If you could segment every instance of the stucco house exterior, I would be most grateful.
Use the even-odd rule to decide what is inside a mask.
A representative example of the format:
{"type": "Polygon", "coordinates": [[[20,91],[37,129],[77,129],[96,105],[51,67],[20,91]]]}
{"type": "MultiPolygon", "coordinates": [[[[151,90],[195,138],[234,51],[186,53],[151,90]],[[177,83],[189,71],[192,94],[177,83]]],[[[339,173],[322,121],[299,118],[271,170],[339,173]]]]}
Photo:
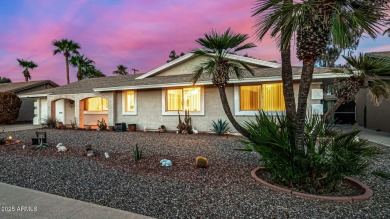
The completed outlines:
{"type": "MultiPolygon", "coordinates": [[[[368,89],[361,89],[358,94],[356,98],[356,122],[361,126],[371,129],[381,131],[390,132],[390,99],[383,100],[380,105],[375,105],[371,98],[368,89]]],[[[384,58],[390,60],[390,51],[383,52],[378,52],[366,53],[373,57],[384,58]]]]}
{"type": "Polygon", "coordinates": [[[35,112],[34,111],[34,100],[30,98],[22,97],[23,94],[34,92],[45,92],[44,90],[56,87],[60,86],[59,85],[49,80],[41,80],[37,81],[20,82],[8,83],[0,83],[0,92],[9,92],[13,93],[17,95],[21,98],[22,102],[22,103],[17,121],[21,122],[22,121],[29,121],[29,122],[33,120],[35,112]]]}
{"type": "MultiPolygon", "coordinates": [[[[137,129],[157,130],[162,124],[170,131],[177,130],[178,120],[178,110],[182,116],[185,110],[189,109],[193,127],[199,131],[210,131],[213,122],[219,119],[228,120],[224,112],[219,95],[218,89],[212,85],[211,78],[207,75],[203,75],[194,86],[191,82],[192,73],[195,66],[208,57],[187,54],[171,62],[167,63],[144,74],[135,74],[82,80],[71,84],[41,92],[35,92],[24,95],[25,97],[33,98],[40,110],[35,119],[35,124],[39,125],[46,115],[52,115],[66,124],[70,124],[70,120],[75,121],[77,126],[82,128],[88,125],[96,125],[98,120],[105,119],[110,127],[117,123],[137,124],[137,129]]],[[[236,119],[240,122],[253,118],[260,108],[270,114],[284,113],[284,105],[281,80],[281,64],[235,55],[230,55],[229,58],[233,61],[239,60],[249,65],[254,71],[254,76],[246,72],[243,79],[231,78],[226,88],[226,92],[230,107],[236,119]]],[[[325,68],[316,68],[308,102],[308,111],[319,114],[323,114],[323,104],[324,94],[321,86],[322,80],[337,77],[337,73],[325,68]]],[[[300,67],[293,67],[294,88],[297,96],[301,69],[300,67]]],[[[230,130],[234,132],[234,128],[230,124],[230,130]]]]}

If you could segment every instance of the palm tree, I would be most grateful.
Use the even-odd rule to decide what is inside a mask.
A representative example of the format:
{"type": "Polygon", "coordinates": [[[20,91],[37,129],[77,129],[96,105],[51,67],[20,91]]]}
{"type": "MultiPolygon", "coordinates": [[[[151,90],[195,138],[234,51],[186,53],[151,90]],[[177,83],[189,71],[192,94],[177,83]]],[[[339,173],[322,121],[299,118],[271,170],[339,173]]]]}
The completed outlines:
{"type": "Polygon", "coordinates": [[[78,69],[77,73],[77,77],[78,81],[82,80],[88,68],[93,67],[94,61],[89,59],[83,55],[75,55],[70,58],[69,62],[72,66],[77,68],[78,69]]]}
{"type": "MultiPolygon", "coordinates": [[[[386,35],[384,34],[388,34],[389,38],[390,36],[390,27],[388,27],[384,32],[383,34],[386,35]]],[[[390,26],[390,19],[389,19],[385,22],[387,26],[390,26]]]]}
{"type": "Polygon", "coordinates": [[[31,80],[31,76],[29,70],[29,69],[33,70],[34,68],[38,67],[38,65],[32,61],[27,61],[23,59],[17,59],[18,63],[19,61],[19,66],[23,68],[24,68],[23,72],[25,79],[26,83],[30,78],[31,80]]]}
{"type": "Polygon", "coordinates": [[[72,54],[79,54],[78,49],[80,49],[81,48],[79,44],[71,40],[65,39],[61,39],[60,41],[54,40],[52,43],[53,46],[57,48],[53,51],[54,56],[55,55],[62,52],[65,57],[66,67],[66,72],[67,84],[71,83],[70,82],[69,75],[69,58],[71,55],[72,54]]]}
{"type": "Polygon", "coordinates": [[[207,56],[211,57],[209,58],[198,66],[195,67],[192,79],[194,85],[203,74],[207,74],[211,76],[213,85],[218,88],[223,108],[228,118],[236,130],[244,136],[248,136],[247,132],[235,119],[232,114],[226,95],[225,89],[231,76],[235,76],[240,80],[243,76],[242,67],[248,71],[253,75],[253,70],[243,62],[239,61],[233,62],[229,60],[229,55],[250,48],[257,47],[252,43],[243,43],[249,38],[247,34],[236,34],[231,32],[229,27],[223,34],[219,34],[214,30],[210,33],[204,35],[204,38],[200,38],[195,41],[203,47],[191,52],[197,55],[207,56]]]}
{"type": "MultiPolygon", "coordinates": [[[[295,2],[291,0],[258,0],[253,15],[257,17],[257,22],[255,26],[257,35],[260,40],[269,32],[273,38],[276,38],[282,54],[282,75],[283,83],[291,92],[292,86],[292,78],[288,73],[291,63],[291,57],[287,57],[285,51],[289,51],[292,38],[296,35],[297,58],[303,62],[303,67],[299,87],[298,102],[295,119],[290,122],[295,125],[294,142],[289,143],[303,150],[304,128],[307,106],[307,100],[313,76],[314,66],[315,63],[325,51],[330,42],[340,48],[347,48],[352,45],[357,36],[361,36],[363,32],[368,34],[372,39],[376,37],[382,20],[386,15],[387,6],[386,1],[380,0],[365,1],[353,0],[338,1],[334,0],[312,0],[295,2]]],[[[294,98],[285,98],[286,104],[286,114],[293,114],[292,109],[294,98]]],[[[288,121],[292,119],[287,116],[288,121]]]]}
{"type": "Polygon", "coordinates": [[[343,56],[350,68],[347,69],[347,73],[349,77],[338,79],[335,84],[336,90],[336,95],[338,98],[336,102],[331,109],[326,112],[324,116],[326,118],[334,114],[337,109],[343,104],[355,100],[355,97],[361,88],[367,88],[374,102],[379,105],[382,99],[388,99],[390,96],[390,61],[386,59],[369,56],[369,55],[360,53],[358,57],[350,56],[343,56]]]}
{"type": "Polygon", "coordinates": [[[123,75],[127,75],[130,74],[126,71],[127,69],[128,68],[123,65],[118,65],[117,68],[117,70],[113,71],[113,74],[123,75]]]}
{"type": "Polygon", "coordinates": [[[92,66],[87,68],[86,69],[86,70],[84,74],[82,75],[82,79],[93,78],[103,77],[107,76],[94,66],[92,66]]]}

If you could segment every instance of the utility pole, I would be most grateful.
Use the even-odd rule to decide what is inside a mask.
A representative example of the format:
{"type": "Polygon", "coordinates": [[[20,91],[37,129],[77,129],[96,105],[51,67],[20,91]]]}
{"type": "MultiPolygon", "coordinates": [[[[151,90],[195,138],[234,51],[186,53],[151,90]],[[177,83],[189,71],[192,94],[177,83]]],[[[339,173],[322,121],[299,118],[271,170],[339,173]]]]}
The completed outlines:
{"type": "Polygon", "coordinates": [[[130,69],[133,71],[133,74],[137,74],[135,73],[140,71],[139,70],[132,68],[134,69],[130,69]]]}

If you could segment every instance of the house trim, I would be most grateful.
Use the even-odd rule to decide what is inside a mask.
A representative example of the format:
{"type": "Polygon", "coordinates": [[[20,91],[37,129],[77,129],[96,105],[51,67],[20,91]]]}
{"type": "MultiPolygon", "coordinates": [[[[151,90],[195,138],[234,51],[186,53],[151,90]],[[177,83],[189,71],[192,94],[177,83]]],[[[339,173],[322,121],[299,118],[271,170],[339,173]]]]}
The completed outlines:
{"type": "MultiPolygon", "coordinates": [[[[174,87],[187,86],[191,86],[194,84],[191,82],[180,82],[182,83],[178,83],[156,84],[147,85],[125,86],[114,87],[100,88],[96,88],[92,89],[96,92],[99,92],[119,90],[131,90],[142,89],[163,88],[174,87]]],[[[259,82],[280,81],[282,80],[281,76],[274,76],[270,77],[265,77],[251,78],[237,79],[233,79],[229,80],[230,85],[231,84],[244,83],[259,82]]],[[[336,73],[324,73],[320,74],[315,74],[313,75],[313,79],[322,79],[331,78],[346,77],[348,76],[342,74],[336,73]]],[[[212,85],[212,81],[198,81],[200,82],[196,82],[196,85],[212,85]]],[[[294,75],[293,78],[295,80],[300,80],[301,76],[299,75],[294,75]]]]}
{"type": "MultiPolygon", "coordinates": [[[[197,55],[193,53],[189,53],[181,57],[163,65],[148,72],[136,78],[137,79],[143,79],[154,75],[159,73],[160,72],[170,68],[176,65],[186,61],[191,58],[199,55],[197,55]]],[[[245,62],[250,64],[259,65],[266,67],[276,68],[281,67],[281,64],[278,64],[278,63],[261,60],[236,55],[232,54],[228,54],[227,58],[234,61],[238,61],[245,62]]],[[[211,54],[210,54],[209,56],[215,56],[211,54]]]]}

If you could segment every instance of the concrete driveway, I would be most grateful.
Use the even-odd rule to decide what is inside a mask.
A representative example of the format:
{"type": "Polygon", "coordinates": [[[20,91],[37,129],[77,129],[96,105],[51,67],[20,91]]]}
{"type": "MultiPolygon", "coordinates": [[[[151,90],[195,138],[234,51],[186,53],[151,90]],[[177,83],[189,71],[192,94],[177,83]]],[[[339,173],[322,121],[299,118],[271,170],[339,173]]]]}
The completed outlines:
{"type": "Polygon", "coordinates": [[[0,125],[0,133],[3,132],[17,131],[24,130],[34,129],[41,128],[41,126],[39,125],[34,125],[31,123],[28,123],[24,124],[18,124],[4,125],[0,125]]]}

